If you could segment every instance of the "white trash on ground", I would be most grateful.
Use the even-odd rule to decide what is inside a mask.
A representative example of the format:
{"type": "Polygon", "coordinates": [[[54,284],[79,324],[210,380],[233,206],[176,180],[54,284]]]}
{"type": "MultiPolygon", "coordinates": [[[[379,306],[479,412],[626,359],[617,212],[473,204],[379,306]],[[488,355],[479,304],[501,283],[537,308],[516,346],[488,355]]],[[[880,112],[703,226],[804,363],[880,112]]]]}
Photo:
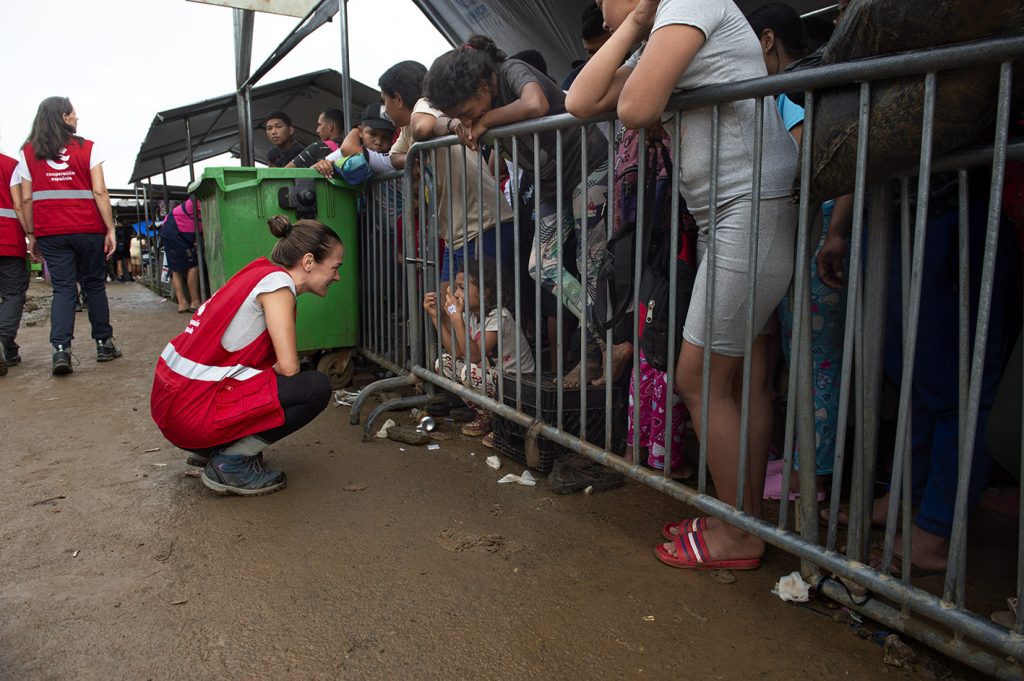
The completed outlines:
{"type": "Polygon", "coordinates": [[[335,406],[352,406],[359,396],[360,391],[351,391],[342,389],[334,391],[333,395],[335,406]]]}
{"type": "Polygon", "coordinates": [[[508,474],[497,481],[499,484],[514,483],[526,486],[535,486],[537,481],[529,470],[525,470],[522,475],[508,474]]]}
{"type": "Polygon", "coordinates": [[[385,422],[381,428],[376,434],[376,438],[385,439],[388,437],[388,430],[392,427],[396,425],[395,421],[389,418],[385,422]]]}
{"type": "Polygon", "coordinates": [[[487,465],[496,470],[501,468],[501,462],[498,456],[493,455],[486,458],[487,465]]]}
{"type": "Polygon", "coordinates": [[[809,601],[809,594],[810,584],[806,583],[798,571],[795,571],[790,574],[780,578],[776,585],[772,588],[772,594],[777,595],[782,601],[805,602],[809,601]]]}

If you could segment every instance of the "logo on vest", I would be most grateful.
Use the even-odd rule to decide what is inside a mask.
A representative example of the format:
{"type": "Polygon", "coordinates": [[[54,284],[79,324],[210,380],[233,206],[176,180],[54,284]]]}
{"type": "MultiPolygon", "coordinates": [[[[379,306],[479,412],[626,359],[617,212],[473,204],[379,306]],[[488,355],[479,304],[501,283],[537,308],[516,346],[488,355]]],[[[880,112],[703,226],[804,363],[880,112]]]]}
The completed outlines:
{"type": "Polygon", "coordinates": [[[70,158],[66,148],[62,148],[59,153],[59,159],[55,160],[47,159],[47,164],[52,168],[56,170],[65,170],[69,168],[69,164],[67,162],[70,158]]]}

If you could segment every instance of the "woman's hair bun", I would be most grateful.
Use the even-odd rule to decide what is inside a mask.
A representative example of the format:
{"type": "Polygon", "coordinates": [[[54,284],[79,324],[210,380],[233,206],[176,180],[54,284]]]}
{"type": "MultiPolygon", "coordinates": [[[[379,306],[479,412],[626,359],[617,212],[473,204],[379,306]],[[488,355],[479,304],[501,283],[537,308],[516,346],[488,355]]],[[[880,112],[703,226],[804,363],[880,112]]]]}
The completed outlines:
{"type": "Polygon", "coordinates": [[[292,225],[289,219],[283,215],[279,214],[270,218],[267,222],[271,233],[278,239],[284,238],[292,229],[292,225]]]}

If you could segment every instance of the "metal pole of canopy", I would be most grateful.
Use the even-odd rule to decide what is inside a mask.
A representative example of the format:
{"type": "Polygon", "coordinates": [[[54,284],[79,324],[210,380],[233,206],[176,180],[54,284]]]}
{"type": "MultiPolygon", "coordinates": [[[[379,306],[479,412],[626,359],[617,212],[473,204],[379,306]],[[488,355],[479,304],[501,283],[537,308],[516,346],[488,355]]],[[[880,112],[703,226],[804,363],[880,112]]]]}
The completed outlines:
{"type": "MultiPolygon", "coordinates": [[[[199,270],[199,283],[200,301],[205,301],[207,297],[205,253],[205,235],[202,229],[199,214],[199,201],[193,196],[193,207],[196,217],[196,236],[197,262],[199,270]]],[[[190,118],[185,117],[185,126],[190,182],[190,187],[195,181],[194,159],[191,133],[190,118]]]]}
{"type": "Polygon", "coordinates": [[[342,94],[345,134],[351,129],[351,112],[352,100],[349,55],[349,40],[348,27],[347,0],[339,0],[339,8],[338,12],[340,28],[342,94]]]}
{"type": "Polygon", "coordinates": [[[185,129],[187,150],[189,171],[190,184],[195,181],[194,159],[192,137],[191,132],[190,117],[185,117],[185,129]]]}
{"type": "Polygon", "coordinates": [[[171,209],[167,175],[165,157],[161,156],[162,179],[163,185],[163,198],[168,214],[170,214],[171,209]]]}
{"type": "Polygon", "coordinates": [[[247,84],[250,74],[255,11],[234,9],[234,38],[236,62],[236,76],[239,143],[241,166],[255,166],[254,156],[251,102],[251,86],[247,84]]]}

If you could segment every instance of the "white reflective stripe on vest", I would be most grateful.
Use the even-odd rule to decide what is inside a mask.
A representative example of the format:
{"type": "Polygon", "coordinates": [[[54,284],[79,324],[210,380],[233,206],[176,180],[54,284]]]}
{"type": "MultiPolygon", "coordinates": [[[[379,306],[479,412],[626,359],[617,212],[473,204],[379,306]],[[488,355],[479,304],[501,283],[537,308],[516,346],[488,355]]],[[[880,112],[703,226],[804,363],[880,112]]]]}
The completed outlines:
{"type": "Polygon", "coordinates": [[[32,192],[32,200],[36,201],[58,199],[90,199],[94,198],[94,194],[92,190],[41,190],[32,192]]]}
{"type": "Polygon", "coordinates": [[[201,381],[218,382],[228,378],[243,381],[258,376],[262,371],[244,365],[224,366],[210,366],[197,363],[182,356],[177,352],[173,345],[169,343],[161,353],[161,357],[173,372],[188,379],[201,381]]]}
{"type": "Polygon", "coordinates": [[[17,218],[16,212],[12,209],[0,208],[0,217],[5,218],[17,218]]]}

